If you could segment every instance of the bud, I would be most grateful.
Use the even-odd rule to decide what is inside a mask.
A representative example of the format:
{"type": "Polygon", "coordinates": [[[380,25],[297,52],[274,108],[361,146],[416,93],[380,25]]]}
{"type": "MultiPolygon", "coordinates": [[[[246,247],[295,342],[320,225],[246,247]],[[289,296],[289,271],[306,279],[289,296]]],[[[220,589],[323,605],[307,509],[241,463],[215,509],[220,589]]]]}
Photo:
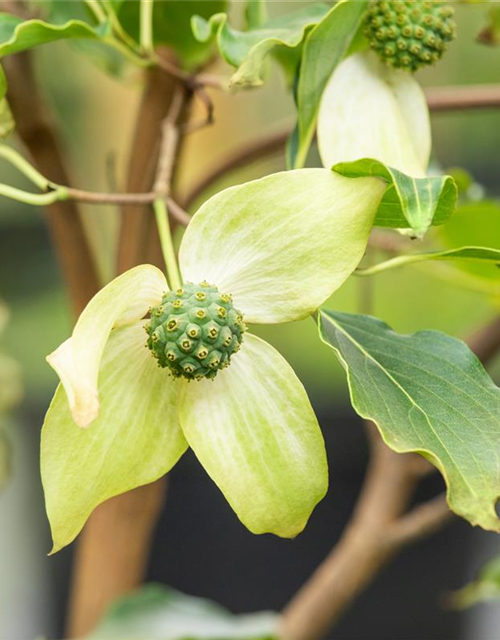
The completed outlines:
{"type": "Polygon", "coordinates": [[[148,334],[147,346],[158,360],[159,366],[169,368],[175,377],[183,377],[189,380],[206,378],[213,379],[220,370],[228,366],[232,355],[239,350],[245,329],[241,312],[234,308],[231,296],[227,294],[220,294],[217,288],[205,282],[199,284],[185,283],[182,289],[171,291],[164,295],[160,305],[150,310],[150,323],[145,327],[148,334]]]}
{"type": "Polygon", "coordinates": [[[456,36],[456,24],[453,18],[454,11],[450,4],[436,0],[375,0],[369,8],[364,32],[369,41],[371,48],[390,66],[408,71],[414,71],[423,66],[436,63],[442,56],[448,45],[456,36]]]}

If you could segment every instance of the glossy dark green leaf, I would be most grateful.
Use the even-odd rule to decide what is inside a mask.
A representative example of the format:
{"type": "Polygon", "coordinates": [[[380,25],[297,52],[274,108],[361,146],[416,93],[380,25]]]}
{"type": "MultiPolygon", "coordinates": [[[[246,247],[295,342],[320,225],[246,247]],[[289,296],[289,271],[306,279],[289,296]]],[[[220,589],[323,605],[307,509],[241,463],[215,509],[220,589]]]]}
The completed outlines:
{"type": "Polygon", "coordinates": [[[410,229],[413,236],[421,238],[431,225],[440,225],[447,221],[455,210],[458,196],[455,182],[451,176],[433,176],[422,178],[413,178],[376,160],[364,158],[353,162],[341,163],[334,165],[333,170],[345,176],[354,178],[359,177],[372,176],[379,177],[387,182],[388,186],[378,210],[374,226],[410,229]]]}
{"type": "Polygon", "coordinates": [[[437,251],[424,253],[404,255],[399,256],[369,267],[357,270],[355,274],[361,276],[370,276],[390,269],[417,263],[439,260],[457,260],[475,263],[488,263],[498,268],[500,264],[500,249],[470,246],[441,251],[437,251]]]}
{"type": "Polygon", "coordinates": [[[245,615],[234,615],[216,603],[204,599],[186,595],[161,585],[150,584],[133,594],[126,596],[114,605],[94,632],[86,640],[272,640],[276,631],[277,618],[276,614],[267,612],[245,615]]]}
{"type": "Polygon", "coordinates": [[[298,123],[298,142],[297,153],[293,161],[293,167],[298,168],[304,166],[308,151],[313,135],[321,98],[326,85],[337,64],[343,59],[357,33],[368,4],[365,0],[342,0],[331,8],[323,18],[308,34],[305,41],[301,63],[297,95],[298,123]]]}
{"type": "Polygon", "coordinates": [[[398,335],[384,322],[369,316],[322,311],[319,316],[320,338],[335,351],[347,373],[352,405],[359,415],[376,423],[386,444],[398,453],[418,452],[438,468],[446,481],[448,504],[453,511],[473,524],[489,530],[500,531],[500,521],[494,508],[500,495],[500,389],[495,385],[471,350],[461,341],[436,331],[423,331],[410,335],[398,335]]]}
{"type": "Polygon", "coordinates": [[[268,56],[275,47],[280,46],[292,48],[299,46],[310,27],[318,23],[328,10],[328,6],[322,3],[311,3],[302,9],[269,21],[265,25],[245,31],[238,31],[228,24],[227,15],[222,13],[215,15],[209,20],[203,19],[200,15],[193,18],[192,24],[194,34],[199,41],[207,44],[216,40],[221,54],[226,61],[237,69],[231,80],[232,85],[245,86],[257,86],[262,84],[266,61],[268,56]]]}

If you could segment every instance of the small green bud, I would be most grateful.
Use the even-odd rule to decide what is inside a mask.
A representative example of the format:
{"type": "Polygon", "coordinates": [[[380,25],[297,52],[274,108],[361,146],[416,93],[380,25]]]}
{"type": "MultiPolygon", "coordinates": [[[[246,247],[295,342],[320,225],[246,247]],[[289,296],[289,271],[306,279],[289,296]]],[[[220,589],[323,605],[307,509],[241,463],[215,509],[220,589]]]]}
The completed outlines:
{"type": "Polygon", "coordinates": [[[182,288],[164,295],[159,306],[150,310],[150,321],[146,328],[148,335],[147,345],[161,367],[167,368],[177,377],[181,376],[190,380],[213,379],[222,368],[229,367],[231,356],[239,350],[245,329],[242,313],[234,308],[231,295],[226,293],[221,295],[216,287],[205,281],[197,285],[187,282],[182,288]]]}
{"type": "Polygon", "coordinates": [[[365,35],[369,41],[370,45],[384,62],[390,66],[408,71],[414,71],[423,66],[437,62],[441,58],[449,43],[456,37],[456,26],[453,16],[454,11],[450,4],[440,0],[374,0],[368,11],[365,27],[365,35]]]}

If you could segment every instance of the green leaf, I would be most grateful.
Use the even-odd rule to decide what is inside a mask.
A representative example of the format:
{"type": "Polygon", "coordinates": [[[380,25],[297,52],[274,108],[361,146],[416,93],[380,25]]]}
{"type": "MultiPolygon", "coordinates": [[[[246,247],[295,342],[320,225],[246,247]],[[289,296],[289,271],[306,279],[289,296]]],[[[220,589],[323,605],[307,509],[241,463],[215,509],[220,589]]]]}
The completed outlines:
{"type": "Polygon", "coordinates": [[[333,349],[347,373],[352,405],[359,415],[376,423],[386,443],[396,452],[417,452],[431,461],[441,472],[446,482],[448,504],[453,511],[473,524],[488,530],[500,531],[500,521],[494,508],[500,495],[500,392],[473,353],[463,342],[436,331],[423,331],[408,336],[395,333],[387,324],[373,317],[322,311],[319,320],[320,338],[333,349]]]}
{"type": "Polygon", "coordinates": [[[109,24],[107,23],[94,27],[86,22],[79,20],[71,20],[61,25],[52,24],[36,19],[26,21],[7,13],[0,13],[0,57],[26,50],[44,44],[63,39],[81,38],[86,39],[100,39],[109,34],[109,24]]]}
{"type": "Polygon", "coordinates": [[[276,633],[278,616],[270,611],[246,615],[234,615],[221,606],[208,600],[187,595],[161,585],[149,584],[138,591],[122,598],[113,605],[97,628],[85,640],[272,640],[276,633]]]}
{"type": "Polygon", "coordinates": [[[354,274],[360,276],[371,276],[389,269],[432,260],[457,260],[492,263],[496,265],[500,265],[500,249],[495,249],[484,247],[471,247],[462,247],[449,250],[399,256],[370,267],[358,269],[354,274]]]}
{"type": "MultiPolygon", "coordinates": [[[[183,67],[188,69],[192,69],[203,63],[210,57],[212,49],[212,42],[203,42],[194,37],[191,27],[191,19],[197,14],[203,19],[208,19],[213,15],[225,10],[227,5],[226,0],[190,0],[188,1],[155,1],[153,11],[153,37],[155,45],[167,45],[175,50],[183,67]]],[[[137,41],[139,40],[140,10],[140,2],[133,0],[127,0],[120,3],[116,10],[119,21],[130,36],[137,41]]]]}
{"type": "Polygon", "coordinates": [[[298,150],[292,166],[296,168],[304,166],[308,151],[313,135],[321,98],[326,85],[334,69],[346,54],[357,31],[367,7],[368,1],[340,0],[309,33],[306,38],[301,62],[297,96],[298,122],[298,150]]]}
{"type": "Polygon", "coordinates": [[[451,606],[457,609],[465,609],[480,603],[495,601],[500,599],[500,556],[497,556],[488,562],[480,571],[476,579],[459,590],[452,593],[449,602],[451,606]]]}
{"type": "Polygon", "coordinates": [[[145,334],[143,322],[113,330],[106,346],[100,371],[100,413],[89,428],[81,429],[74,422],[64,388],[59,385],[46,416],[42,432],[41,449],[41,472],[47,512],[51,528],[55,552],[73,541],[96,506],[110,498],[137,487],[154,481],[169,471],[188,447],[178,423],[178,384],[171,378],[167,378],[145,347],[145,334]]]}
{"type": "Polygon", "coordinates": [[[386,191],[379,207],[375,221],[374,226],[398,228],[409,228],[415,237],[422,238],[431,225],[440,225],[447,221],[455,210],[458,196],[456,184],[451,176],[434,176],[422,178],[413,178],[374,159],[365,158],[352,162],[337,163],[332,170],[346,177],[356,178],[370,176],[375,176],[384,179],[388,184],[386,191]]]}
{"type": "MultiPolygon", "coordinates": [[[[500,207],[497,202],[490,200],[483,200],[478,202],[468,202],[460,205],[450,220],[444,226],[439,229],[439,237],[446,247],[450,248],[454,246],[467,245],[489,246],[500,251],[500,207]]],[[[478,278],[490,281],[498,281],[500,277],[500,271],[495,266],[468,261],[457,263],[457,267],[478,278]]]]}
{"type": "Polygon", "coordinates": [[[222,13],[212,16],[208,21],[199,16],[195,16],[192,21],[192,26],[195,37],[201,42],[210,43],[216,38],[221,56],[230,64],[238,68],[231,80],[231,84],[237,86],[258,86],[263,84],[264,65],[268,55],[276,46],[297,47],[302,42],[308,29],[319,22],[328,10],[328,6],[322,3],[313,3],[300,10],[270,21],[260,27],[243,32],[232,28],[228,23],[226,14],[222,13]]]}
{"type": "MultiPolygon", "coordinates": [[[[36,46],[63,39],[83,39],[98,40],[108,34],[110,24],[106,23],[94,28],[89,24],[80,20],[71,20],[61,25],[51,24],[38,19],[30,20],[25,20],[8,13],[0,13],[0,58],[32,48],[36,46]]],[[[7,90],[6,78],[2,70],[0,74],[0,100],[4,97],[7,90]]],[[[0,116],[0,124],[8,131],[9,123],[8,112],[4,111],[3,117],[0,116]]]]}

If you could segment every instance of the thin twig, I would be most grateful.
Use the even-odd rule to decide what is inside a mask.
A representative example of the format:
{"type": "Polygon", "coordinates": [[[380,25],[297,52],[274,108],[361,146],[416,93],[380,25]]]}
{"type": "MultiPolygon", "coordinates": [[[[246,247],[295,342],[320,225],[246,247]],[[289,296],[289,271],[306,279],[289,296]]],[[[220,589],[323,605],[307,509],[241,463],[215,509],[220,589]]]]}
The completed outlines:
{"type": "Polygon", "coordinates": [[[156,193],[166,196],[170,194],[172,177],[176,159],[180,137],[180,133],[178,122],[184,101],[184,91],[179,87],[174,93],[168,113],[162,124],[161,131],[161,141],[156,174],[153,189],[156,193]]]}
{"type": "Polygon", "coordinates": [[[180,225],[187,226],[190,220],[189,214],[175,201],[169,196],[162,191],[153,191],[145,193],[108,193],[90,192],[72,188],[65,188],[69,198],[78,202],[95,204],[112,205],[137,205],[152,204],[160,196],[164,197],[170,212],[180,225]]]}
{"type": "MultiPolygon", "coordinates": [[[[214,183],[227,174],[260,159],[281,151],[284,147],[292,129],[287,127],[271,135],[264,136],[247,144],[222,158],[216,165],[191,188],[183,202],[183,206],[188,209],[199,196],[214,183]]],[[[500,85],[470,85],[468,86],[456,86],[429,88],[426,92],[430,112],[457,111],[474,109],[495,108],[500,108],[500,85]]]]}

